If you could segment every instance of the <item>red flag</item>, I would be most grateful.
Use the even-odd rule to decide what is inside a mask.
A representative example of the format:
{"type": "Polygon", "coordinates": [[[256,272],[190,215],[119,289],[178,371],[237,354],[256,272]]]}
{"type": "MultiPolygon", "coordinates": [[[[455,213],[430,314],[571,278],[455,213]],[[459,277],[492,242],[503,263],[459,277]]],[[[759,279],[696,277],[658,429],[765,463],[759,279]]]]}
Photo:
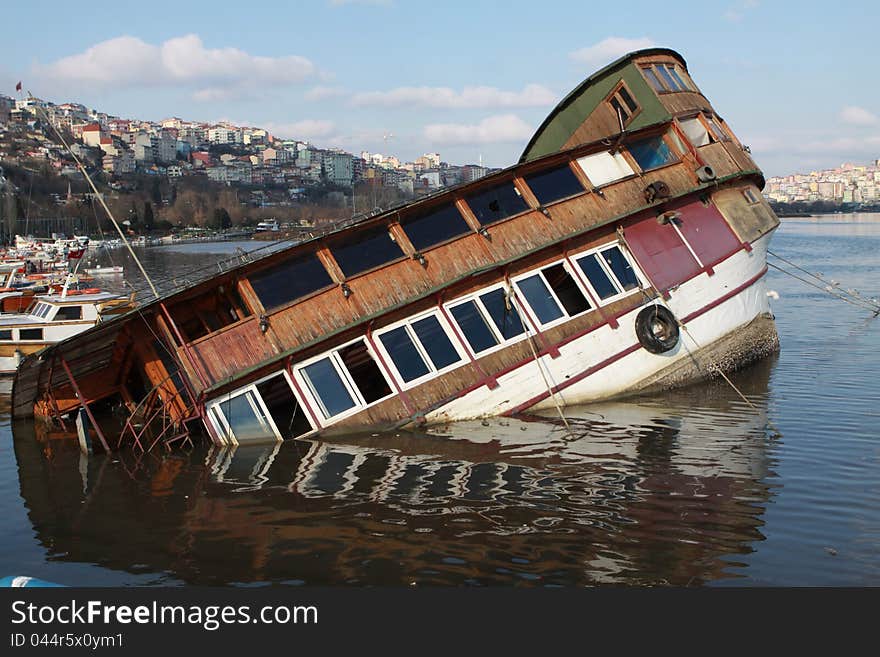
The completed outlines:
{"type": "Polygon", "coordinates": [[[16,86],[15,90],[17,91],[21,91],[22,89],[22,83],[23,82],[19,81],[16,86]]]}
{"type": "Polygon", "coordinates": [[[70,260],[74,259],[78,259],[82,257],[84,253],[84,249],[81,249],[77,250],[72,250],[68,252],[68,259],[70,260]]]}

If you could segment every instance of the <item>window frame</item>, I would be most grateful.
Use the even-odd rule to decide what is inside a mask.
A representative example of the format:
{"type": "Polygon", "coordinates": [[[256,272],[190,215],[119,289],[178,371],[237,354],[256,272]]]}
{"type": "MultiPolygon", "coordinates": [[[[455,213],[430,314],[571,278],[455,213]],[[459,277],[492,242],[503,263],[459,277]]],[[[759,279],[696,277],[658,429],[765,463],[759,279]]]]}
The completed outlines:
{"type": "Polygon", "coordinates": [[[508,286],[506,281],[500,281],[466,295],[444,303],[443,309],[460,333],[463,348],[467,349],[467,354],[475,360],[491,354],[527,338],[532,330],[528,318],[523,316],[514,304],[514,308],[519,316],[520,320],[525,326],[525,330],[513,338],[508,339],[504,338],[480,296],[501,289],[507,291],[508,286]],[[475,353],[464,330],[452,314],[452,308],[472,301],[475,302],[479,313],[496,341],[496,345],[475,353]]]}
{"type": "Polygon", "coordinates": [[[401,389],[409,389],[417,386],[433,378],[447,373],[469,362],[469,355],[449,324],[454,318],[447,320],[446,315],[437,308],[433,308],[403,319],[383,327],[373,332],[374,343],[378,351],[385,361],[392,375],[401,389]],[[428,369],[428,373],[407,382],[403,378],[398,368],[384,344],[381,340],[381,336],[404,326],[414,346],[428,369]],[[438,321],[444,333],[459,356],[459,360],[441,369],[437,369],[424,346],[412,327],[413,324],[430,316],[434,316],[438,321]]]}
{"type": "Polygon", "coordinates": [[[590,192],[590,189],[586,188],[583,181],[578,175],[572,167],[577,161],[568,159],[561,164],[548,166],[523,173],[520,176],[524,184],[535,198],[539,206],[545,208],[550,208],[557,204],[577,197],[590,192]],[[527,178],[562,170],[567,168],[583,190],[564,197],[562,197],[548,203],[542,203],[527,178]]]}
{"type": "Polygon", "coordinates": [[[657,171],[663,168],[680,163],[682,158],[682,153],[669,141],[667,130],[659,133],[642,136],[637,139],[631,139],[623,143],[623,148],[629,161],[636,167],[641,174],[657,171]],[[659,139],[667,148],[671,157],[670,160],[654,167],[646,169],[640,164],[630,149],[633,142],[644,142],[652,139],[659,139]]]}
{"type": "Polygon", "coordinates": [[[586,289],[578,273],[572,271],[573,266],[566,258],[562,258],[528,271],[511,278],[517,299],[529,312],[529,317],[542,331],[547,330],[573,319],[581,317],[597,309],[598,305],[590,290],[586,289]],[[544,275],[543,270],[559,265],[560,263],[573,280],[575,284],[590,304],[589,308],[575,315],[569,315],[564,305],[544,275]],[[536,274],[540,276],[563,315],[559,318],[546,323],[541,322],[533,307],[519,285],[520,281],[532,277],[536,274]]]}
{"type": "Polygon", "coordinates": [[[590,191],[595,190],[627,180],[639,177],[641,174],[636,163],[630,159],[630,154],[623,149],[615,152],[607,150],[603,150],[587,153],[578,157],[573,160],[574,164],[579,167],[581,171],[592,187],[590,191]],[[631,172],[622,177],[616,178],[597,184],[586,169],[581,163],[581,161],[601,154],[606,154],[616,159],[618,156],[624,161],[631,172]]]}
{"type": "Polygon", "coordinates": [[[616,99],[621,106],[630,112],[628,116],[623,118],[623,125],[625,129],[643,110],[642,106],[625,81],[621,79],[606,97],[604,102],[610,107],[617,123],[618,117],[617,112],[612,103],[612,99],[616,99]],[[626,93],[636,105],[636,110],[630,110],[629,105],[620,94],[621,89],[624,89],[626,93]]]}
{"type": "Polygon", "coordinates": [[[599,307],[604,306],[638,292],[650,286],[644,274],[640,269],[635,259],[619,241],[615,240],[580,252],[569,254],[568,258],[577,273],[576,278],[584,286],[588,288],[590,300],[599,307]],[[597,261],[614,287],[618,290],[616,294],[603,299],[598,294],[589,278],[577,262],[584,257],[598,255],[597,261]],[[631,290],[625,290],[615,274],[602,256],[602,253],[614,247],[618,248],[634,272],[638,282],[638,287],[631,290]]]}
{"type": "Polygon", "coordinates": [[[645,81],[655,93],[661,94],[685,92],[700,93],[687,72],[678,62],[658,61],[640,64],[638,66],[645,81]],[[656,69],[663,68],[673,68],[674,76],[666,70],[666,75],[670,77],[676,85],[680,84],[684,87],[680,89],[672,89],[666,77],[656,69]],[[662,89],[658,90],[648,77],[646,73],[649,69],[652,75],[660,82],[662,89]]]}
{"type": "MultiPolygon", "coordinates": [[[[227,445],[242,445],[241,441],[236,437],[228,420],[222,409],[222,405],[237,397],[251,393],[249,403],[256,414],[261,413],[274,433],[276,442],[282,442],[283,438],[257,388],[258,384],[277,376],[277,371],[238,389],[232,391],[210,402],[206,408],[208,418],[217,434],[227,445]],[[259,411],[254,406],[255,401],[259,407],[259,411]]],[[[302,405],[301,401],[296,395],[296,391],[287,378],[287,373],[282,371],[281,374],[285,376],[286,380],[298,402],[302,405]]],[[[307,412],[306,415],[313,432],[315,427],[307,412]]]]}
{"type": "Polygon", "coordinates": [[[390,380],[380,356],[375,352],[366,336],[361,336],[335,346],[329,350],[295,364],[292,369],[296,383],[300,384],[303,396],[320,417],[323,426],[328,426],[393,397],[397,394],[396,381],[390,380]],[[387,395],[369,403],[365,401],[352,376],[339,354],[340,351],[358,342],[363,342],[368,353],[373,359],[386,382],[391,392],[387,395]],[[305,368],[324,359],[328,359],[342,382],[344,387],[355,403],[352,407],[334,415],[328,417],[324,404],[314,389],[310,380],[304,372],[305,368]]]}

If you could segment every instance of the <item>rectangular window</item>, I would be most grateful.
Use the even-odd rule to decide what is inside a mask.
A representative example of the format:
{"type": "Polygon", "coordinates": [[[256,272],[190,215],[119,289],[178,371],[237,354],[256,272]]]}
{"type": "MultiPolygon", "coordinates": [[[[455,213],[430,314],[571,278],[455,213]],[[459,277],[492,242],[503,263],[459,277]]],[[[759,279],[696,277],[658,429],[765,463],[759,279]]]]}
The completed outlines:
{"type": "Polygon", "coordinates": [[[82,319],[82,306],[77,305],[75,306],[61,306],[53,319],[57,320],[77,320],[82,319]]]}
{"type": "Polygon", "coordinates": [[[523,333],[525,329],[518,313],[513,304],[507,297],[505,289],[499,288],[479,295],[479,298],[498,331],[502,340],[509,340],[523,333]]]}
{"type": "Polygon", "coordinates": [[[469,196],[464,199],[481,225],[485,225],[500,221],[529,209],[512,182],[506,182],[469,196]]]}
{"type": "Polygon", "coordinates": [[[419,251],[423,251],[435,245],[471,232],[471,229],[454,205],[448,205],[421,215],[402,218],[400,222],[413,246],[419,251]]]}
{"type": "Polygon", "coordinates": [[[665,67],[669,74],[674,80],[678,84],[678,89],[682,91],[689,90],[688,86],[679,74],[677,67],[674,65],[666,65],[665,67]]]}
{"type": "Polygon", "coordinates": [[[450,312],[462,331],[474,354],[478,354],[499,344],[497,339],[475,301],[471,300],[450,308],[450,312]]]}
{"type": "Polygon", "coordinates": [[[405,383],[410,383],[431,373],[439,371],[462,360],[436,315],[432,314],[419,319],[408,321],[404,324],[378,335],[379,340],[405,383]]]}
{"type": "Polygon", "coordinates": [[[633,169],[621,153],[601,152],[579,158],[577,162],[594,186],[598,187],[614,181],[622,179],[635,174],[633,169]]]}
{"type": "Polygon", "coordinates": [[[674,155],[662,136],[656,136],[628,143],[626,147],[642,171],[648,171],[665,165],[666,164],[677,161],[678,158],[674,155]]]}
{"type": "Polygon", "coordinates": [[[255,386],[282,438],[294,438],[310,432],[313,428],[305,410],[295,395],[292,388],[284,374],[280,374],[260,383],[255,386]]]}
{"type": "Polygon", "coordinates": [[[547,325],[563,318],[571,318],[591,309],[591,304],[562,262],[560,262],[516,281],[516,285],[531,308],[540,324],[547,325]]]}
{"type": "Polygon", "coordinates": [[[372,403],[391,394],[391,387],[368,349],[364,340],[360,339],[352,343],[333,351],[329,355],[299,369],[308,388],[319,405],[324,416],[328,419],[357,407],[372,403]]]}
{"type": "Polygon", "coordinates": [[[617,245],[613,245],[577,258],[576,262],[586,277],[598,298],[604,301],[621,294],[639,288],[639,279],[629,260],[617,245]]]}
{"type": "Polygon", "coordinates": [[[480,353],[525,333],[525,328],[512,300],[508,299],[504,287],[499,287],[482,293],[469,300],[450,307],[450,311],[475,354],[480,353]]]}
{"type": "Polygon", "coordinates": [[[706,127],[698,117],[686,119],[680,120],[680,126],[690,142],[695,147],[707,145],[715,141],[710,135],[706,127]]]}
{"type": "Polygon", "coordinates": [[[277,437],[258,398],[252,389],[248,389],[243,393],[226,399],[216,407],[225,422],[227,440],[233,440],[238,443],[273,439],[277,437]]]}
{"type": "Polygon", "coordinates": [[[350,277],[401,258],[404,254],[397,243],[391,239],[387,225],[359,232],[330,244],[330,249],[337,263],[346,277],[350,277]]]}
{"type": "Polygon", "coordinates": [[[710,130],[717,141],[729,141],[730,138],[716,117],[709,115],[705,115],[705,118],[710,130]]]}
{"type": "Polygon", "coordinates": [[[666,89],[651,66],[644,66],[642,69],[646,78],[652,87],[657,92],[664,92],[666,89]]]}
{"type": "Polygon", "coordinates": [[[0,340],[6,341],[7,340],[12,340],[12,330],[10,329],[8,330],[0,330],[0,340]]]}
{"type": "Polygon", "coordinates": [[[637,102],[624,83],[621,81],[619,85],[611,94],[607,99],[607,101],[624,126],[639,112],[640,108],[637,102]]]}
{"type": "Polygon", "coordinates": [[[759,203],[759,199],[755,193],[749,187],[741,191],[749,204],[755,204],[759,203]]]}
{"type": "Polygon", "coordinates": [[[515,283],[525,298],[537,319],[542,325],[550,323],[565,316],[563,312],[540,273],[536,273],[515,283]]]}
{"type": "Polygon", "coordinates": [[[249,280],[263,307],[268,310],[284,305],[297,299],[332,285],[333,281],[315,254],[313,253],[278,263],[268,268],[249,275],[249,280]]]}
{"type": "Polygon", "coordinates": [[[525,176],[525,181],[541,205],[548,205],[555,202],[585,192],[584,188],[568,164],[557,168],[525,176]]]}
{"type": "Polygon", "coordinates": [[[43,340],[43,328],[35,328],[31,329],[19,329],[19,340],[43,340]]]}
{"type": "Polygon", "coordinates": [[[659,74],[664,83],[670,91],[682,91],[687,89],[684,86],[679,84],[672,76],[667,66],[659,65],[654,68],[659,74]]]}

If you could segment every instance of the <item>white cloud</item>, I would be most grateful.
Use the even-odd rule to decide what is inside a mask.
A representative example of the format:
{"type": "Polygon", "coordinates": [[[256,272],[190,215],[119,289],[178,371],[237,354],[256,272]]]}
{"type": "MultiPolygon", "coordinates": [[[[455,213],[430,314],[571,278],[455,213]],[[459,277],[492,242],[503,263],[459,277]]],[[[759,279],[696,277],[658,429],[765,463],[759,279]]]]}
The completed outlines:
{"type": "Polygon", "coordinates": [[[296,122],[284,123],[276,123],[270,122],[263,124],[263,127],[276,136],[284,138],[307,139],[324,138],[328,137],[334,133],[336,129],[335,125],[332,121],[326,120],[307,119],[296,122]]]}
{"type": "Polygon", "coordinates": [[[729,7],[722,15],[723,18],[729,22],[741,22],[748,11],[756,8],[760,5],[759,0],[741,0],[729,7]]]}
{"type": "Polygon", "coordinates": [[[340,87],[321,86],[317,86],[304,93],[304,99],[310,101],[318,101],[345,96],[347,92],[340,87]]]}
{"type": "Polygon", "coordinates": [[[630,38],[611,36],[591,46],[579,49],[570,53],[569,57],[577,62],[596,67],[607,64],[616,59],[630,52],[655,46],[655,42],[648,37],[630,38]]]}
{"type": "Polygon", "coordinates": [[[424,136],[431,142],[444,145],[522,141],[529,138],[534,128],[515,115],[506,114],[493,116],[487,118],[474,125],[462,124],[432,124],[425,127],[424,136]]]}
{"type": "Polygon", "coordinates": [[[46,66],[37,67],[37,73],[58,81],[120,87],[133,87],[146,85],[178,85],[199,87],[195,97],[207,100],[219,99],[231,87],[256,89],[263,85],[287,85],[301,82],[317,73],[314,64],[308,59],[298,56],[269,57],[253,55],[236,48],[206,48],[198,35],[190,34],[170,39],[156,46],[133,36],[121,36],[96,44],[81,53],[62,58],[46,66]]]}
{"type": "Polygon", "coordinates": [[[552,105],[557,99],[556,95],[544,86],[536,84],[529,84],[520,91],[503,91],[493,87],[483,86],[465,87],[459,92],[447,87],[401,87],[383,92],[379,91],[358,93],[353,96],[352,101],[355,105],[362,106],[372,105],[388,107],[401,106],[420,106],[442,108],[502,108],[543,106],[552,105]]]}
{"type": "Polygon", "coordinates": [[[842,109],[840,113],[840,118],[846,123],[864,126],[878,124],[878,117],[868,110],[857,106],[847,106],[842,109]]]}

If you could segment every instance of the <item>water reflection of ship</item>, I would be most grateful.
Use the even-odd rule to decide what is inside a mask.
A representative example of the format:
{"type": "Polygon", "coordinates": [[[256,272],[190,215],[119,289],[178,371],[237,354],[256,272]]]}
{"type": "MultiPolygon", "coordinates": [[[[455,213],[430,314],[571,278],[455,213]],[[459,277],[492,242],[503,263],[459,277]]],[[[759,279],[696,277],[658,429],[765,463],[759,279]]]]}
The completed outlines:
{"type": "Polygon", "coordinates": [[[568,584],[666,582],[683,585],[717,579],[731,568],[731,555],[750,551],[750,544],[761,539],[760,516],[769,494],[765,481],[769,466],[765,403],[768,364],[749,371],[747,394],[758,401],[759,414],[736,401],[722,388],[707,388],[635,403],[593,405],[572,416],[572,435],[549,420],[450,426],[454,437],[433,435],[365,436],[345,443],[313,442],[144,456],[138,462],[130,452],[85,458],[68,449],[56,449],[48,459],[31,436],[15,440],[22,492],[37,534],[53,559],[101,564],[118,570],[164,572],[185,581],[204,583],[301,580],[311,583],[504,583],[533,581],[568,584]],[[80,458],[79,470],[64,462],[80,458]]]}

